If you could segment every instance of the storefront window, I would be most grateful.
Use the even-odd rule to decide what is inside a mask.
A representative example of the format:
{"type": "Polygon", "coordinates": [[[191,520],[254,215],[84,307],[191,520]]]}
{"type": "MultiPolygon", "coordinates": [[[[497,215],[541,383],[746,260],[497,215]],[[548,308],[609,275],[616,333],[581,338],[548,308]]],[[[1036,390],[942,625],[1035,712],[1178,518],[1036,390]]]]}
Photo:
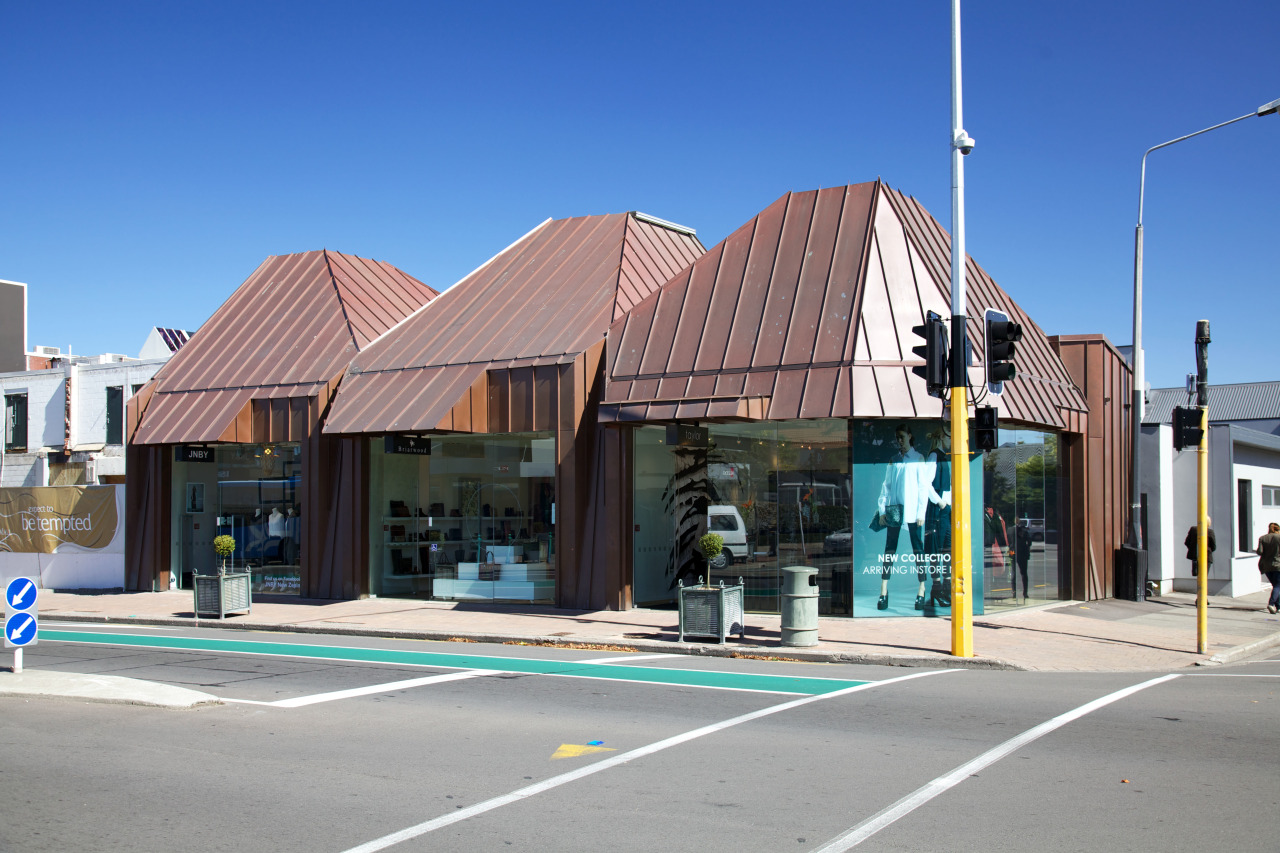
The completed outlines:
{"type": "Polygon", "coordinates": [[[190,588],[192,574],[215,574],[220,565],[213,549],[213,537],[228,534],[236,540],[236,548],[226,563],[227,571],[250,571],[255,593],[299,594],[301,582],[300,479],[301,464],[299,444],[293,443],[255,445],[224,445],[176,448],[173,475],[176,526],[175,582],[183,588],[190,588]]]}
{"type": "MultiPolygon", "coordinates": [[[[951,509],[950,435],[942,420],[828,420],[706,425],[705,443],[671,444],[665,427],[640,427],[635,430],[634,470],[633,597],[638,606],[668,605],[676,600],[677,585],[708,577],[714,582],[743,582],[749,611],[779,613],[782,569],[794,565],[818,569],[819,614],[837,616],[950,615],[951,509]],[[696,540],[708,529],[725,537],[725,553],[710,565],[697,553],[696,540]]],[[[984,504],[982,456],[974,454],[970,463],[974,611],[982,614],[986,579],[981,517],[984,504]]],[[[1054,515],[1046,503],[1043,518],[1054,515]]]]}
{"type": "Polygon", "coordinates": [[[377,595],[463,600],[553,601],[555,596],[554,485],[554,437],[549,432],[499,436],[387,437],[373,440],[371,456],[371,518],[375,520],[375,533],[371,538],[371,591],[377,595]]]}
{"type": "Polygon", "coordinates": [[[985,600],[989,607],[1010,607],[1057,599],[1059,595],[1059,502],[1058,439],[1057,435],[1026,429],[1000,430],[998,448],[986,454],[983,461],[984,509],[981,529],[983,533],[983,565],[986,584],[985,600]]]}
{"type": "Polygon", "coordinates": [[[633,599],[640,606],[669,604],[676,599],[678,583],[691,584],[708,578],[715,583],[744,583],[747,609],[759,612],[780,612],[781,567],[806,564],[818,568],[820,613],[849,615],[851,611],[850,529],[850,460],[847,423],[842,420],[804,421],[706,425],[705,441],[669,445],[666,427],[641,427],[635,433],[634,470],[633,599]],[[711,530],[725,539],[722,556],[708,565],[695,546],[701,535],[711,530]]]}

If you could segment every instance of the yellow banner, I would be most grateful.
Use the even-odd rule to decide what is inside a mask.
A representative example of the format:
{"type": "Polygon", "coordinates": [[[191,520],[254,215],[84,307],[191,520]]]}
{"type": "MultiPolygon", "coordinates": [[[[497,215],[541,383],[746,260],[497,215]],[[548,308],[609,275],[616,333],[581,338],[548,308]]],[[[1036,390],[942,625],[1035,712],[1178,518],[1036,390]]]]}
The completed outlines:
{"type": "Polygon", "coordinates": [[[62,546],[68,544],[87,549],[104,549],[110,545],[117,532],[118,520],[115,486],[66,486],[62,487],[0,488],[0,552],[53,554],[62,546]]]}

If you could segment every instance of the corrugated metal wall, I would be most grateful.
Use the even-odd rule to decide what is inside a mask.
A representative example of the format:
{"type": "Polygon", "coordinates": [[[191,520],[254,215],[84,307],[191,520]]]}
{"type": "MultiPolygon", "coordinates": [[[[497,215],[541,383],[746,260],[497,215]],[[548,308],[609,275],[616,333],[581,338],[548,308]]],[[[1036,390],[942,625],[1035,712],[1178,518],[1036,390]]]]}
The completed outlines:
{"type": "Polygon", "coordinates": [[[1101,335],[1049,337],[1049,339],[1089,404],[1089,414],[1081,416],[1084,435],[1063,435],[1062,467],[1068,478],[1065,520],[1070,534],[1066,550],[1070,565],[1068,598],[1080,600],[1095,600],[1114,596],[1114,552],[1124,541],[1130,502],[1129,478],[1131,453],[1130,404],[1132,391],[1132,371],[1122,354],[1101,335]]]}

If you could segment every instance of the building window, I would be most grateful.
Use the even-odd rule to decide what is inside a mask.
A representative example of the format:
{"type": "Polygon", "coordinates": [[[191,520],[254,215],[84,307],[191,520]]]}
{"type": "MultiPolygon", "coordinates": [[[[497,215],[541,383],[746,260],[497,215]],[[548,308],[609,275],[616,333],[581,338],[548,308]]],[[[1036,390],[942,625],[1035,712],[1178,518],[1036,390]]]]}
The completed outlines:
{"type": "Polygon", "coordinates": [[[1238,530],[1238,551],[1243,552],[1252,551],[1252,484],[1250,480],[1240,479],[1238,483],[1237,508],[1238,530]]]}
{"type": "Polygon", "coordinates": [[[124,402],[122,386],[106,387],[106,444],[113,445],[123,444],[124,402]]]}
{"type": "Polygon", "coordinates": [[[6,452],[26,452],[28,436],[27,405],[27,393],[19,394],[5,394],[5,401],[4,441],[6,452]]]}
{"type": "Polygon", "coordinates": [[[1280,507],[1280,486],[1271,486],[1265,485],[1261,487],[1262,495],[1262,506],[1267,507],[1280,507]]]}

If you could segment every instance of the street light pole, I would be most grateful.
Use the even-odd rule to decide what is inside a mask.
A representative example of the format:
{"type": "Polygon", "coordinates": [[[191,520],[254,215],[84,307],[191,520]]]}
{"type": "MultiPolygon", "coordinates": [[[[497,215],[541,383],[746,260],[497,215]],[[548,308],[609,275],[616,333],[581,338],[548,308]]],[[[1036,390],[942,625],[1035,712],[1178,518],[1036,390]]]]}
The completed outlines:
{"type": "Polygon", "coordinates": [[[1133,365],[1134,369],[1131,411],[1131,513],[1127,544],[1140,550],[1144,544],[1141,539],[1140,446],[1140,433],[1145,404],[1145,382],[1142,340],[1143,203],[1145,187],[1145,173],[1147,156],[1154,151],[1248,118],[1273,114],[1280,110],[1280,98],[1261,106],[1252,112],[1152,147],[1144,153],[1141,166],[1138,215],[1135,236],[1133,333],[1133,365]]]}
{"type": "Polygon", "coordinates": [[[964,174],[963,157],[972,151],[975,141],[963,130],[960,19],[960,0],[952,0],[952,129],[951,152],[952,196],[951,280],[950,407],[951,441],[950,459],[952,476],[951,552],[952,586],[951,654],[958,657],[973,657],[971,553],[970,496],[966,344],[967,334],[965,229],[964,224],[964,174]]]}

